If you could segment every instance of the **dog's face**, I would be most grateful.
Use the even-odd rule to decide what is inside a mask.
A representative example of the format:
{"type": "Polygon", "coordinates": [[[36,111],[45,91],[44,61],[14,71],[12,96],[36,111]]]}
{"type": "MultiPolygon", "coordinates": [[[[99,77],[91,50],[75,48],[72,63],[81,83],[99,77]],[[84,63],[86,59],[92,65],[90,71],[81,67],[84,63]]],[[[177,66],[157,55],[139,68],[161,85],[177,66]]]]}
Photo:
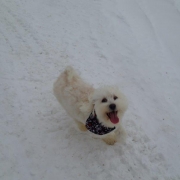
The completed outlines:
{"type": "Polygon", "coordinates": [[[106,87],[100,88],[94,91],[93,98],[94,109],[98,119],[102,124],[108,127],[113,127],[118,125],[122,118],[125,111],[126,111],[127,107],[127,102],[126,97],[115,87],[111,87],[110,86],[106,87]]]}

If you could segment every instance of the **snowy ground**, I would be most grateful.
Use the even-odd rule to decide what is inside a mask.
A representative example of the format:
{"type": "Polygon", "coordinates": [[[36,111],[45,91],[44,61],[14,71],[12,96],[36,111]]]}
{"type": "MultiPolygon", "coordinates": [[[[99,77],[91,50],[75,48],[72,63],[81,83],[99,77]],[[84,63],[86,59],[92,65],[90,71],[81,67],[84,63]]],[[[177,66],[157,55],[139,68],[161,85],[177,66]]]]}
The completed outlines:
{"type": "Polygon", "coordinates": [[[174,0],[37,0],[25,1],[21,0],[0,0],[0,7],[0,180],[92,180],[180,180],[180,175],[180,86],[180,0],[174,0]],[[81,74],[84,78],[96,87],[102,84],[117,84],[127,96],[129,101],[129,108],[123,120],[128,136],[126,144],[115,144],[115,146],[108,146],[99,140],[95,140],[85,134],[81,134],[71,127],[71,120],[58,103],[52,93],[53,83],[65,66],[72,64],[81,74]]]}

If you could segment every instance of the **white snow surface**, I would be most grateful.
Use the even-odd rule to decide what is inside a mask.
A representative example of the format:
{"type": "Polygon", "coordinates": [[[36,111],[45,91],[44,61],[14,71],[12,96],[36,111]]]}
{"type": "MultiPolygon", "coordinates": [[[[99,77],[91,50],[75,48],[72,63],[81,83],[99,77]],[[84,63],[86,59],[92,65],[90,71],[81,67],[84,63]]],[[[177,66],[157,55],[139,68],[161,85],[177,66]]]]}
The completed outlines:
{"type": "Polygon", "coordinates": [[[180,180],[180,61],[180,0],[174,0],[37,0],[25,1],[21,0],[0,0],[0,7],[0,180],[9,180],[105,180],[180,180]],[[103,84],[117,84],[127,97],[129,102],[129,108],[123,119],[123,123],[128,135],[126,144],[118,143],[111,147],[98,139],[93,139],[86,134],[76,131],[72,124],[72,120],[61,107],[53,95],[52,89],[54,81],[67,65],[72,65],[81,75],[87,81],[97,87],[103,84]]]}

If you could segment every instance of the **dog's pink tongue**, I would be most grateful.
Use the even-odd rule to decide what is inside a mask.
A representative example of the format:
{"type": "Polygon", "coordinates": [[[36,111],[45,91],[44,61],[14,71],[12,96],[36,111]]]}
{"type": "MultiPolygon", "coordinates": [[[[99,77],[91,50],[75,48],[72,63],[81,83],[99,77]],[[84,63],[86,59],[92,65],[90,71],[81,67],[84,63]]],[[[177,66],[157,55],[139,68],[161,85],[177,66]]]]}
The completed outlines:
{"type": "Polygon", "coordinates": [[[115,112],[111,112],[110,114],[109,112],[110,120],[111,122],[115,124],[117,124],[119,122],[119,118],[118,118],[116,113],[115,112]]]}

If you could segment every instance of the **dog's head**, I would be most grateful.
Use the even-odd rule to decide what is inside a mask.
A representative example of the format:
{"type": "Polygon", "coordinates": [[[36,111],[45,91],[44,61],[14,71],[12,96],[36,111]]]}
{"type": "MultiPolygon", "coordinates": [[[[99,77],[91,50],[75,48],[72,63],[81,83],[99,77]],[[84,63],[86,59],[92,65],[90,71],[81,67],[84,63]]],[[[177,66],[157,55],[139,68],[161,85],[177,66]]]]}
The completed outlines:
{"type": "Polygon", "coordinates": [[[102,124],[108,127],[113,127],[118,125],[122,118],[126,110],[128,105],[126,97],[121,93],[117,87],[109,86],[105,86],[107,87],[102,87],[98,89],[95,90],[93,96],[92,95],[92,100],[94,105],[94,109],[98,119],[102,124]]]}

